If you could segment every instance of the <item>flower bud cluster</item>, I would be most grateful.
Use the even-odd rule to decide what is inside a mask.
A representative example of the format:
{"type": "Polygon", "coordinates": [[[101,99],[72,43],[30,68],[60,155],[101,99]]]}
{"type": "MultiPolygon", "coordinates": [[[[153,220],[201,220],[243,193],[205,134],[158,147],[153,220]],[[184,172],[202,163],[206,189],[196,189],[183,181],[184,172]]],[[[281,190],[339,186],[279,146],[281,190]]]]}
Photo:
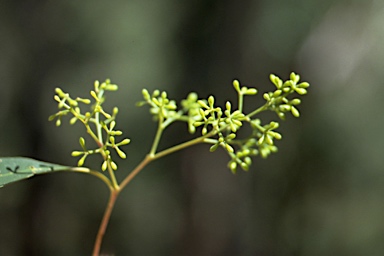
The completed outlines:
{"type": "Polygon", "coordinates": [[[140,105],[149,105],[151,114],[165,127],[174,121],[183,121],[188,123],[188,129],[190,133],[194,133],[198,127],[201,127],[201,132],[204,143],[212,144],[209,151],[213,152],[220,147],[224,149],[231,158],[227,165],[234,174],[239,166],[244,170],[248,170],[252,162],[252,157],[259,155],[264,158],[278,150],[273,140],[282,138],[281,134],[275,131],[279,127],[279,123],[273,121],[266,125],[262,125],[260,120],[253,117],[263,111],[270,110],[276,112],[281,119],[284,119],[287,112],[291,112],[293,116],[299,117],[299,112],[296,106],[300,104],[301,100],[297,98],[290,99],[289,96],[295,93],[301,95],[307,94],[308,82],[303,82],[299,83],[300,77],[294,73],[290,73],[290,79],[284,82],[278,77],[274,75],[270,75],[270,80],[275,86],[277,90],[263,94],[266,103],[262,106],[248,114],[243,113],[243,104],[244,96],[257,94],[257,89],[242,86],[238,80],[233,80],[233,86],[238,95],[238,106],[234,108],[232,103],[227,101],[224,109],[215,105],[215,97],[212,95],[205,99],[198,99],[197,93],[190,93],[187,98],[181,101],[182,110],[178,110],[175,101],[167,99],[167,93],[156,90],[151,94],[146,90],[143,90],[143,96],[145,101],[137,103],[140,105]],[[251,134],[244,139],[237,139],[238,133],[245,124],[251,128],[251,134]]]}
{"type": "Polygon", "coordinates": [[[197,101],[198,101],[198,95],[194,92],[189,93],[186,99],[182,100],[181,103],[182,108],[179,111],[175,100],[171,100],[167,98],[167,94],[165,91],[161,92],[155,89],[151,95],[145,88],[142,91],[144,101],[138,102],[137,106],[150,105],[150,113],[152,114],[155,121],[160,121],[163,129],[167,126],[173,122],[178,121],[182,121],[187,123],[189,132],[193,134],[196,130],[194,123],[201,120],[201,116],[199,113],[200,106],[197,101]]]}
{"type": "Polygon", "coordinates": [[[142,93],[145,100],[146,101],[140,102],[136,105],[141,106],[147,104],[151,105],[150,112],[155,118],[155,120],[162,119],[172,118],[176,116],[178,112],[174,111],[177,110],[177,106],[175,101],[167,98],[167,94],[165,91],[161,92],[159,90],[155,90],[152,94],[151,96],[147,89],[142,89],[142,93]]]}
{"type": "Polygon", "coordinates": [[[268,106],[270,110],[276,112],[279,117],[284,120],[287,112],[291,112],[293,116],[297,117],[301,116],[296,106],[302,102],[299,98],[290,99],[287,97],[295,93],[301,95],[305,95],[310,83],[304,82],[299,83],[300,76],[292,72],[290,75],[290,80],[283,82],[278,76],[271,74],[270,77],[271,82],[275,85],[276,89],[275,91],[266,93],[263,96],[266,101],[268,106]]]}
{"type": "Polygon", "coordinates": [[[118,86],[114,84],[111,84],[110,80],[107,80],[101,84],[98,80],[94,82],[94,90],[90,90],[90,94],[93,99],[94,103],[89,111],[82,113],[79,103],[90,104],[92,99],[75,98],[71,98],[69,94],[64,92],[59,88],[56,89],[56,94],[54,98],[58,103],[58,108],[61,110],[48,118],[51,121],[57,118],[56,125],[60,125],[62,117],[68,114],[72,114],[73,117],[70,120],[70,124],[75,124],[78,120],[82,123],[97,145],[97,149],[87,149],[85,140],[82,136],[79,140],[82,151],[73,151],[72,156],[77,157],[81,156],[78,162],[78,166],[82,166],[84,163],[87,156],[94,154],[101,154],[105,160],[102,164],[102,170],[106,170],[109,165],[113,170],[117,170],[117,165],[112,159],[110,152],[107,148],[113,148],[121,158],[126,158],[126,154],[119,148],[130,143],[130,139],[124,139],[119,142],[116,141],[116,137],[123,135],[121,130],[115,130],[116,124],[115,120],[118,113],[118,107],[113,108],[112,113],[108,113],[104,110],[102,105],[105,99],[104,94],[105,91],[114,91],[118,90],[118,86]]]}

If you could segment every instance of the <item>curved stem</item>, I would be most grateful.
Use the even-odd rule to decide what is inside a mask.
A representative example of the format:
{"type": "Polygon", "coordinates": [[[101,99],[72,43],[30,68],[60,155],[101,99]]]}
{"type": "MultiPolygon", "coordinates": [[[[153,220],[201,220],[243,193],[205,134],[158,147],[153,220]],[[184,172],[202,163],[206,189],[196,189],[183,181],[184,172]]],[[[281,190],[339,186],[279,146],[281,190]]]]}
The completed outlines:
{"type": "Polygon", "coordinates": [[[178,145],[174,146],[155,154],[148,154],[137,166],[120,184],[120,190],[122,190],[143,168],[151,162],[162,157],[180,150],[199,143],[204,142],[205,139],[215,134],[214,132],[210,132],[210,133],[192,140],[182,143],[178,145]]]}
{"type": "Polygon", "coordinates": [[[154,160],[162,157],[180,150],[196,144],[203,142],[206,138],[210,137],[215,134],[212,132],[211,132],[199,137],[183,143],[177,145],[169,148],[165,150],[159,152],[154,155],[152,160],[154,160]]]}
{"type": "Polygon", "coordinates": [[[95,256],[99,256],[100,250],[104,235],[106,231],[111,215],[113,209],[118,195],[119,194],[119,190],[117,190],[113,189],[112,191],[111,189],[110,195],[106,209],[101,223],[98,232],[94,246],[93,252],[92,255],[95,256]]]}
{"type": "Polygon", "coordinates": [[[111,182],[106,176],[101,173],[97,171],[92,170],[87,168],[81,167],[74,167],[70,169],[72,170],[72,171],[84,173],[88,173],[94,176],[99,178],[100,179],[111,189],[113,186],[111,182]]]}

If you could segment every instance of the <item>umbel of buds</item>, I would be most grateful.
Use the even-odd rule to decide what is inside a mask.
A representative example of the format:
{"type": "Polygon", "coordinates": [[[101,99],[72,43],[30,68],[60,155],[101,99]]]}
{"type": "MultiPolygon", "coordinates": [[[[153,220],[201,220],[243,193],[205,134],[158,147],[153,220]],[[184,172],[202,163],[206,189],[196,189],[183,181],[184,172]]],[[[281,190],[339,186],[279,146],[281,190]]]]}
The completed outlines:
{"type": "Polygon", "coordinates": [[[238,96],[237,104],[227,101],[225,104],[225,108],[215,105],[215,97],[212,95],[205,99],[199,99],[196,93],[190,93],[187,98],[181,101],[181,108],[178,108],[175,101],[168,98],[166,93],[155,90],[151,95],[146,89],[142,90],[144,101],[138,103],[139,106],[150,105],[150,112],[153,116],[155,121],[159,122],[159,126],[164,129],[170,124],[176,121],[187,122],[189,133],[196,133],[196,128],[201,127],[202,142],[212,144],[210,151],[212,152],[221,147],[227,152],[230,158],[228,166],[233,173],[237,173],[237,168],[240,167],[244,170],[248,171],[252,161],[252,157],[259,155],[264,158],[277,151],[274,140],[280,140],[283,136],[275,130],[280,126],[277,120],[263,125],[261,120],[255,116],[261,112],[266,111],[274,111],[280,119],[285,120],[287,113],[291,113],[295,117],[299,117],[300,113],[297,107],[301,102],[299,97],[307,93],[309,83],[305,82],[300,82],[300,76],[294,73],[290,73],[290,79],[284,82],[276,75],[270,75],[270,79],[276,89],[263,94],[265,102],[258,108],[248,113],[244,113],[243,109],[244,101],[244,96],[252,96],[258,93],[258,89],[244,86],[237,80],[233,80],[233,86],[238,96]],[[242,138],[238,138],[238,133],[245,124],[251,128],[250,134],[242,138]]]}

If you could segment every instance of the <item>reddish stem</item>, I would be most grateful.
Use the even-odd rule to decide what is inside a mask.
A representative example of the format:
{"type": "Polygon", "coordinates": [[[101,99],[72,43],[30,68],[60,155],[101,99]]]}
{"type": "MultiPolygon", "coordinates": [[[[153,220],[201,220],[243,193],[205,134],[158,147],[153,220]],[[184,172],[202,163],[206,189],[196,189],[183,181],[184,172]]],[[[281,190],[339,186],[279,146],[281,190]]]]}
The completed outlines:
{"type": "Polygon", "coordinates": [[[94,249],[92,255],[95,256],[99,256],[100,252],[100,250],[104,235],[106,231],[110,217],[120,190],[118,190],[112,189],[110,193],[110,198],[109,196],[108,204],[106,209],[100,226],[98,232],[94,246],[94,249]]]}

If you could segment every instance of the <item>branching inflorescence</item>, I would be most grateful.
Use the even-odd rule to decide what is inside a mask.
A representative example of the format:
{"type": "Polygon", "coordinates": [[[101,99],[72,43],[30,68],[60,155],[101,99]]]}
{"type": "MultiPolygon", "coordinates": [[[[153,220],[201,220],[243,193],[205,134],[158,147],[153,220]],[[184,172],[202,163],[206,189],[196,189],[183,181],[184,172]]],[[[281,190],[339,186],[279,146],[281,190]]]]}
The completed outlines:
{"type": "Polygon", "coordinates": [[[259,155],[265,159],[271,153],[276,152],[277,148],[274,143],[274,139],[280,140],[282,138],[281,134],[275,131],[279,127],[279,123],[274,121],[264,125],[261,124],[261,120],[255,117],[258,113],[269,110],[275,112],[280,119],[285,119],[287,112],[291,112],[293,116],[299,117],[299,110],[295,107],[302,102],[299,98],[290,98],[295,94],[302,95],[306,94],[310,83],[304,82],[299,83],[300,76],[291,72],[290,79],[284,82],[278,77],[274,75],[270,75],[271,82],[275,85],[276,89],[263,95],[266,102],[260,107],[247,114],[243,112],[244,96],[249,95],[256,95],[258,91],[254,88],[249,88],[241,85],[238,80],[233,80],[233,86],[238,95],[237,109],[233,107],[233,103],[227,101],[224,109],[215,105],[215,100],[214,96],[209,96],[207,100],[199,99],[196,93],[191,93],[181,103],[182,108],[178,110],[175,101],[167,98],[167,94],[164,92],[155,91],[151,94],[144,88],[143,93],[145,101],[139,103],[140,106],[147,104],[150,106],[150,112],[159,123],[163,130],[172,122],[179,121],[187,122],[189,133],[195,133],[197,127],[202,127],[201,133],[204,138],[202,142],[212,144],[210,148],[211,152],[215,151],[218,147],[222,147],[230,156],[230,160],[228,166],[233,173],[236,173],[238,166],[247,171],[252,162],[252,157],[259,155]],[[252,132],[246,139],[236,139],[238,131],[242,128],[244,124],[248,124],[251,128],[252,132]]]}
{"type": "MultiPolygon", "coordinates": [[[[293,94],[302,95],[306,94],[310,83],[304,82],[299,83],[300,76],[291,72],[290,79],[284,82],[278,77],[270,74],[270,80],[275,86],[275,90],[264,94],[265,103],[250,113],[244,113],[243,109],[244,101],[244,96],[258,94],[257,89],[242,86],[238,80],[233,80],[233,86],[238,95],[237,107],[233,107],[233,103],[227,101],[224,109],[215,105],[215,96],[210,96],[206,99],[199,99],[195,92],[190,93],[187,98],[181,101],[181,108],[177,106],[176,101],[169,99],[167,93],[156,90],[151,94],[144,88],[142,92],[145,101],[138,102],[137,106],[149,105],[151,114],[158,123],[158,132],[152,147],[150,154],[155,155],[162,131],[175,121],[187,122],[189,133],[196,133],[196,128],[201,127],[202,142],[212,144],[210,151],[212,152],[221,147],[230,155],[228,166],[234,174],[239,166],[244,170],[248,170],[252,162],[252,157],[259,155],[264,158],[277,150],[274,140],[279,140],[283,137],[275,130],[279,127],[279,123],[274,121],[264,125],[255,116],[261,112],[269,110],[275,112],[279,118],[284,120],[289,111],[293,116],[300,117],[297,107],[302,101],[293,94]],[[237,139],[237,132],[247,123],[251,128],[251,133],[244,139],[237,139]]],[[[130,139],[124,139],[117,143],[116,137],[122,135],[122,131],[115,130],[118,107],[113,108],[112,114],[105,112],[102,106],[104,99],[104,91],[116,91],[119,87],[107,80],[103,83],[95,82],[94,89],[90,93],[94,101],[90,111],[82,113],[79,104],[90,104],[91,100],[78,97],[74,99],[57,87],[55,97],[60,111],[49,117],[50,120],[56,119],[56,125],[60,125],[63,116],[69,114],[73,115],[69,122],[73,124],[78,120],[83,123],[88,133],[99,147],[95,149],[87,149],[84,137],[79,139],[83,151],[72,151],[74,157],[81,156],[77,166],[82,166],[87,156],[93,154],[101,154],[104,160],[101,166],[102,171],[109,169],[112,171],[117,169],[117,165],[112,159],[109,148],[114,149],[122,159],[127,157],[120,147],[129,143],[130,139]]]]}
{"type": "Polygon", "coordinates": [[[96,143],[96,148],[88,149],[84,137],[78,139],[82,150],[73,151],[72,156],[79,157],[78,166],[83,166],[88,155],[98,154],[102,156],[101,171],[108,171],[109,177],[102,172],[88,171],[102,180],[110,187],[111,196],[96,239],[93,255],[98,255],[103,236],[118,194],[147,164],[161,157],[199,143],[205,143],[210,144],[210,152],[216,151],[220,146],[229,154],[228,168],[235,174],[239,167],[247,172],[252,162],[252,157],[259,156],[265,158],[270,154],[278,151],[274,140],[280,140],[283,136],[275,130],[280,126],[276,120],[265,124],[255,116],[264,111],[274,111],[280,119],[284,120],[288,112],[297,118],[300,114],[297,107],[302,101],[297,97],[306,94],[310,83],[304,82],[299,82],[300,76],[291,72],[290,79],[284,82],[278,77],[270,74],[270,79],[276,89],[263,95],[265,102],[259,107],[248,113],[244,113],[244,97],[258,94],[257,89],[242,86],[238,80],[233,80],[233,86],[238,96],[237,105],[227,101],[224,108],[215,105],[215,96],[210,96],[206,99],[200,99],[196,93],[192,92],[178,106],[175,100],[169,99],[165,91],[154,90],[151,94],[147,89],[142,90],[144,100],[136,105],[141,106],[148,105],[153,118],[158,124],[157,131],[151,149],[141,163],[127,175],[125,179],[120,183],[116,180],[114,173],[118,167],[112,157],[110,150],[114,149],[123,160],[126,156],[121,147],[130,143],[130,139],[117,139],[123,132],[115,129],[118,110],[116,106],[110,114],[103,109],[105,91],[116,91],[119,87],[108,80],[100,84],[97,80],[94,84],[94,88],[90,93],[91,99],[74,98],[57,87],[54,98],[58,103],[59,112],[49,117],[49,120],[56,120],[56,126],[61,125],[62,116],[71,115],[70,123],[81,122],[90,136],[96,143]],[[189,133],[196,134],[199,129],[200,131],[196,138],[158,152],[158,146],[164,130],[173,123],[179,121],[187,123],[189,133]],[[244,126],[250,127],[250,134],[240,139],[238,134],[244,126]],[[83,112],[80,107],[81,104],[91,105],[90,110],[83,112]]]}

